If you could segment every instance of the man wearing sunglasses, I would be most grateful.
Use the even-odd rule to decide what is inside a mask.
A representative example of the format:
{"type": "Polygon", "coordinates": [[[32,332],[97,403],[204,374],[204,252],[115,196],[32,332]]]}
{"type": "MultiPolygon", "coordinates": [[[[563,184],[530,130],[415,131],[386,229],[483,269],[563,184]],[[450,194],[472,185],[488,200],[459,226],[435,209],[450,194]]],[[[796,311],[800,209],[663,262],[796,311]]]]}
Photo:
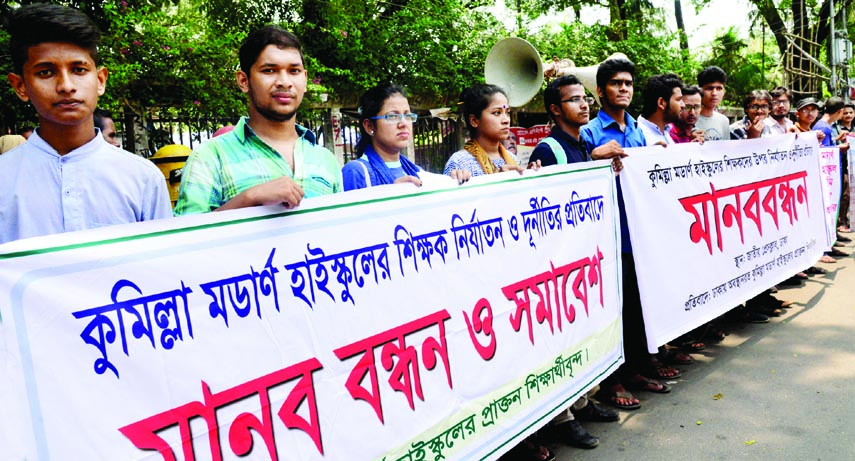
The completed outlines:
{"type": "Polygon", "coordinates": [[[765,122],[772,108],[772,99],[770,94],[764,90],[754,90],[745,97],[743,107],[746,115],[740,120],[734,123],[730,127],[730,138],[734,140],[747,139],[751,139],[770,136],[772,132],[770,128],[765,122]]]}
{"type": "Polygon", "coordinates": [[[331,152],[315,144],[315,138],[311,131],[297,124],[295,116],[307,87],[307,76],[300,43],[296,36],[276,26],[267,26],[249,34],[239,49],[240,69],[237,73],[237,84],[249,99],[249,117],[243,117],[231,132],[203,143],[191,154],[183,171],[178,201],[174,211],[176,215],[201,213],[256,206],[281,204],[287,208],[296,207],[303,198],[341,192],[343,188],[340,166],[331,152]]]}

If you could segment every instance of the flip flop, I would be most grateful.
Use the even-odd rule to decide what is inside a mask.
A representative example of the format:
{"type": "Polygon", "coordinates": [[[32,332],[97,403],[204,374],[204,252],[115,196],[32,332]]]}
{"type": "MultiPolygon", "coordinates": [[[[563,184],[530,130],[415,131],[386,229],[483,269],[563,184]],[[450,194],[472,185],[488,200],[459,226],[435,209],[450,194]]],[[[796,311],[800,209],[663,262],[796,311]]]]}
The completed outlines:
{"type": "Polygon", "coordinates": [[[629,381],[625,383],[625,387],[631,390],[650,392],[660,394],[666,394],[671,392],[671,387],[666,384],[662,383],[642,377],[643,380],[633,381],[629,381]]]}
{"type": "Polygon", "coordinates": [[[596,397],[602,402],[607,402],[616,408],[623,410],[635,410],[641,407],[640,403],[628,404],[620,404],[617,399],[625,399],[630,400],[635,398],[631,393],[625,391],[609,391],[602,389],[596,393],[596,397]]]}
{"type": "Polygon", "coordinates": [[[684,351],[689,352],[697,352],[705,350],[705,345],[702,341],[698,340],[690,340],[677,344],[676,346],[684,351]]]}
{"type": "Polygon", "coordinates": [[[682,375],[678,369],[662,364],[664,363],[659,362],[654,359],[649,370],[649,371],[655,378],[665,380],[679,379],[682,375]]]}
{"type": "Polygon", "coordinates": [[[806,274],[811,275],[820,275],[825,274],[828,272],[826,270],[815,266],[813,266],[804,271],[806,274]]]}
{"type": "Polygon", "coordinates": [[[659,356],[663,362],[678,365],[688,365],[694,363],[695,360],[689,355],[674,349],[668,349],[665,353],[661,353],[659,356]]]}

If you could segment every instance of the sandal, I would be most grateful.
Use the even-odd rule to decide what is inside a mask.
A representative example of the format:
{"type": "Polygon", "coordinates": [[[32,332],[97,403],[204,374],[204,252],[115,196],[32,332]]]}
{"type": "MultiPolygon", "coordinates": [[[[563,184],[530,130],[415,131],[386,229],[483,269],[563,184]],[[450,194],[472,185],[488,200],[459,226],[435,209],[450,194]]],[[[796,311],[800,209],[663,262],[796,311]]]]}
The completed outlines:
{"type": "Polygon", "coordinates": [[[700,341],[693,341],[691,340],[678,344],[677,347],[687,352],[697,352],[705,350],[705,344],[700,341]]]}
{"type": "Polygon", "coordinates": [[[699,327],[692,331],[693,335],[698,338],[698,341],[709,342],[720,342],[724,340],[728,333],[717,327],[712,322],[699,327]]]}
{"type": "Polygon", "coordinates": [[[671,387],[666,384],[660,383],[654,380],[648,379],[638,374],[633,380],[626,383],[629,389],[637,391],[643,391],[661,394],[666,394],[671,392],[671,387]]]}
{"type": "Polygon", "coordinates": [[[804,271],[804,272],[809,275],[822,275],[827,273],[828,272],[824,269],[814,266],[813,266],[804,271]]]}
{"type": "Polygon", "coordinates": [[[640,402],[630,393],[626,391],[622,385],[618,384],[607,390],[603,387],[596,393],[596,397],[602,402],[607,402],[618,409],[627,410],[634,410],[641,407],[640,402]],[[621,399],[633,403],[624,404],[620,402],[621,399]]]}
{"type": "Polygon", "coordinates": [[[725,331],[715,326],[715,325],[711,323],[707,325],[705,334],[700,339],[708,339],[715,342],[721,342],[726,338],[727,334],[725,331]]]}
{"type": "Polygon", "coordinates": [[[781,309],[769,306],[762,306],[760,307],[756,307],[752,309],[754,312],[770,317],[780,317],[783,312],[781,309]]]}
{"type": "Polygon", "coordinates": [[[819,260],[819,262],[826,263],[835,263],[837,262],[836,259],[835,259],[830,256],[823,254],[819,260]]]}
{"type": "Polygon", "coordinates": [[[666,346],[666,351],[659,354],[660,359],[665,363],[668,363],[678,365],[688,365],[694,363],[694,359],[690,355],[686,354],[668,346],[666,346]]]}
{"type": "Polygon", "coordinates": [[[655,377],[653,378],[667,380],[680,378],[682,375],[679,369],[668,366],[657,360],[653,357],[651,363],[651,367],[648,372],[655,377]]]}
{"type": "Polygon", "coordinates": [[[850,256],[849,253],[844,252],[836,248],[832,248],[830,251],[826,252],[827,255],[841,257],[846,257],[850,256]]]}

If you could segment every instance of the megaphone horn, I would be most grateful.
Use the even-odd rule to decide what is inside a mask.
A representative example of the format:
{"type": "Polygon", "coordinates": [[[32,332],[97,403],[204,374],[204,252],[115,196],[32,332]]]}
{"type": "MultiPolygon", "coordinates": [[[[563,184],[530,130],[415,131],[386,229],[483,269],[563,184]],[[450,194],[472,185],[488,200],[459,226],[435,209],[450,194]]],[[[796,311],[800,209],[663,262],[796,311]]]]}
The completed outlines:
{"type": "Polygon", "coordinates": [[[496,43],[491,49],[486,59],[485,66],[485,79],[487,83],[497,85],[507,92],[509,105],[513,107],[520,107],[529,102],[539,91],[543,82],[543,65],[539,53],[529,42],[519,38],[506,38],[496,43]]]}

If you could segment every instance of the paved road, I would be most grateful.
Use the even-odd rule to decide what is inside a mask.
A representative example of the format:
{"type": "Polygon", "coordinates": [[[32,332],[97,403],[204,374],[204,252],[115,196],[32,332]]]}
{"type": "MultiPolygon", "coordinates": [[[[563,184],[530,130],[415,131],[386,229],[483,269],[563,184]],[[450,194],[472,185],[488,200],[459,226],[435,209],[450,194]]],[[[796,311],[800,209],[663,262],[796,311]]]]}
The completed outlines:
{"type": "MultiPolygon", "coordinates": [[[[821,276],[814,276],[799,287],[781,289],[776,297],[795,302],[795,306],[767,324],[724,324],[731,334],[722,342],[694,355],[696,364],[680,367],[684,375],[674,383],[672,394],[635,393],[642,403],[642,408],[633,412],[622,412],[619,423],[585,423],[585,427],[602,441],[594,450],[582,450],[558,444],[546,444],[561,460],[735,460],[855,460],[855,257],[838,259],[838,264],[817,264],[830,272],[821,276]]],[[[843,250],[855,252],[850,242],[843,250]]]]}

